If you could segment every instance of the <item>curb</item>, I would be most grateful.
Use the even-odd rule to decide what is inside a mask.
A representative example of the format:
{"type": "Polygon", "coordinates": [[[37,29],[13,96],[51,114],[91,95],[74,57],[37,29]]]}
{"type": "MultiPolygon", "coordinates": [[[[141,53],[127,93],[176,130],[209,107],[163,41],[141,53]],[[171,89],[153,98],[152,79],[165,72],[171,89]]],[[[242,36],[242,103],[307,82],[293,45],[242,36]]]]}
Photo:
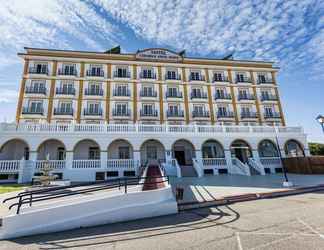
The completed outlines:
{"type": "Polygon", "coordinates": [[[311,192],[320,191],[324,190],[324,185],[320,185],[297,188],[290,190],[286,190],[270,192],[260,193],[251,193],[240,195],[228,196],[210,201],[202,202],[189,202],[178,204],[178,210],[183,211],[201,208],[214,206],[227,205],[239,202],[251,201],[255,200],[268,199],[277,198],[294,195],[302,194],[311,192]]]}

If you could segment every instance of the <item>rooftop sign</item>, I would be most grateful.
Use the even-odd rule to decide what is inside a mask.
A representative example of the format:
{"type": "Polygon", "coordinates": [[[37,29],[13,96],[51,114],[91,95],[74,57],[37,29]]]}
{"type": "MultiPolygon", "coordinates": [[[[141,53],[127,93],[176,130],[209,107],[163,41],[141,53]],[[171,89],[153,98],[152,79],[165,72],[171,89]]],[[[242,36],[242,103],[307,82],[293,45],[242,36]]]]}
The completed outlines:
{"type": "Polygon", "coordinates": [[[173,52],[166,49],[144,49],[146,50],[138,51],[136,54],[136,58],[138,59],[164,61],[172,61],[177,62],[182,61],[183,57],[178,54],[173,52]]]}

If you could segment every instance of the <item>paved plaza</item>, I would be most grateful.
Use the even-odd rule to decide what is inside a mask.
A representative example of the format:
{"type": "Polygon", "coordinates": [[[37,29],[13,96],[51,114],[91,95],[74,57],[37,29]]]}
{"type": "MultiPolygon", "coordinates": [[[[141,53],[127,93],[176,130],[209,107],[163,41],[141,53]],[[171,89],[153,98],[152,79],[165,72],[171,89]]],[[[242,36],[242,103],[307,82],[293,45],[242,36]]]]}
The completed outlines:
{"type": "MultiPolygon", "coordinates": [[[[273,191],[287,190],[287,188],[283,188],[283,184],[284,178],[282,174],[274,174],[265,176],[257,175],[250,176],[232,175],[217,175],[205,176],[201,178],[190,177],[182,178],[171,178],[171,184],[174,190],[178,187],[184,188],[184,195],[183,200],[179,201],[179,203],[213,201],[211,200],[220,199],[226,196],[237,195],[252,193],[272,192],[273,191]]],[[[294,186],[291,188],[312,186],[322,184],[324,184],[324,175],[306,175],[288,174],[289,180],[293,182],[294,186]]]]}
{"type": "Polygon", "coordinates": [[[237,250],[258,249],[269,249],[301,250],[324,249],[324,193],[319,192],[282,198],[239,203],[228,206],[221,206],[182,212],[175,215],[115,224],[36,236],[28,237],[7,241],[0,241],[0,249],[60,249],[64,248],[75,249],[177,249],[233,249],[237,250]]]}

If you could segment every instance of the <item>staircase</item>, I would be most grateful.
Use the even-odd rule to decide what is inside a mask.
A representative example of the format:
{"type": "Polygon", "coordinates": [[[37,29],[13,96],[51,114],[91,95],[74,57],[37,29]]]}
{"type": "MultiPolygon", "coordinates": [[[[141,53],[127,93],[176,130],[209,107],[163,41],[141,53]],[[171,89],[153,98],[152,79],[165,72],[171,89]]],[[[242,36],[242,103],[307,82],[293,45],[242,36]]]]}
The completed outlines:
{"type": "Polygon", "coordinates": [[[252,158],[250,158],[247,163],[248,167],[249,165],[251,175],[265,175],[265,173],[263,165],[252,158]]]}
{"type": "Polygon", "coordinates": [[[197,173],[193,166],[191,165],[187,165],[185,166],[180,166],[181,172],[181,176],[184,177],[198,177],[197,173]]]}

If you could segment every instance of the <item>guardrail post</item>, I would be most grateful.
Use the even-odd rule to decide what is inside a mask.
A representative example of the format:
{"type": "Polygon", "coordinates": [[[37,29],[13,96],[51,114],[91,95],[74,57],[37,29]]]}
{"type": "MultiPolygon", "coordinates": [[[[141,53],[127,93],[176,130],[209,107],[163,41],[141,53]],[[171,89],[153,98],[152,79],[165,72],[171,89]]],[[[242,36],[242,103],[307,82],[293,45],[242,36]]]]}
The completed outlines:
{"type": "Polygon", "coordinates": [[[127,194],[127,180],[126,178],[124,182],[125,188],[125,194],[127,194]]]}

